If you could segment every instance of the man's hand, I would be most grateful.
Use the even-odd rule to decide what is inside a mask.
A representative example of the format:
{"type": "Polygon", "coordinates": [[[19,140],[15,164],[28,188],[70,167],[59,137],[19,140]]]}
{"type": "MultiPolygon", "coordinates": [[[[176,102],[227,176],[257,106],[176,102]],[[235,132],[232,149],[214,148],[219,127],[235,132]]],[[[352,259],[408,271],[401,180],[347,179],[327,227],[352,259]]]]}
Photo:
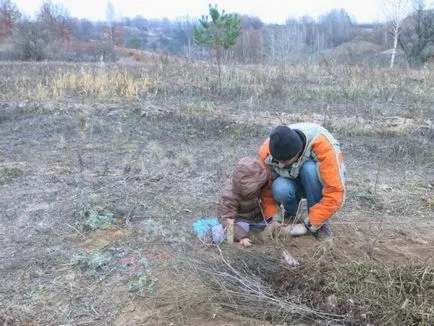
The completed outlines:
{"type": "Polygon", "coordinates": [[[252,244],[251,240],[248,238],[244,238],[240,240],[240,244],[245,247],[250,247],[252,244]]]}

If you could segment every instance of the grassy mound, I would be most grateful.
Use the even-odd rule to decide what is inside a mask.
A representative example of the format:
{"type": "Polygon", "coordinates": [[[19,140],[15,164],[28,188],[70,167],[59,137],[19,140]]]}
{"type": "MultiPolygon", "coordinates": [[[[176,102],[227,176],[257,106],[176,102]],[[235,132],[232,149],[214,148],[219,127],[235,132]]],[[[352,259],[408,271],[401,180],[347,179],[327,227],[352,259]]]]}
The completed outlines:
{"type": "Polygon", "coordinates": [[[328,321],[334,324],[353,325],[431,325],[434,321],[434,265],[431,263],[387,266],[381,262],[372,260],[352,261],[332,249],[325,250],[321,255],[302,262],[296,266],[286,266],[277,255],[265,255],[231,247],[226,253],[220,252],[220,259],[196,258],[193,266],[213,293],[213,301],[222,307],[246,316],[281,324],[308,321],[328,321]]]}

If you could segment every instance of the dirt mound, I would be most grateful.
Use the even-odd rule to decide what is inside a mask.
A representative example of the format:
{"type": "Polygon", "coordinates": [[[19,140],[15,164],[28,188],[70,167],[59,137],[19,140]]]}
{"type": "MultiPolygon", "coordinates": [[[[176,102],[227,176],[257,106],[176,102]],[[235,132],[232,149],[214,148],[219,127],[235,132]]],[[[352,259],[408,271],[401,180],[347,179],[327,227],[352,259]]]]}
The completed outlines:
{"type": "Polygon", "coordinates": [[[330,62],[351,63],[358,63],[363,62],[369,59],[376,54],[382,51],[383,47],[374,43],[365,41],[353,41],[344,43],[332,49],[326,50],[322,52],[324,59],[330,62]]]}

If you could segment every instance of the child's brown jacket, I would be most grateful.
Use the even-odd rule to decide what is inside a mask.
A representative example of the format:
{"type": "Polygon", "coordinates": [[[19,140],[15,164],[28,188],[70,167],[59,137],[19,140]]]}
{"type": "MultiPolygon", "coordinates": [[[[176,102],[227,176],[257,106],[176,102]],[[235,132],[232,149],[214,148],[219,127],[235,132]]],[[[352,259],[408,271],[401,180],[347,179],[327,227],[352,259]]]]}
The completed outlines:
{"type": "MultiPolygon", "coordinates": [[[[235,221],[242,221],[251,224],[255,224],[261,222],[263,218],[260,203],[260,189],[267,181],[267,173],[264,167],[257,159],[250,157],[243,157],[236,165],[232,174],[232,178],[227,181],[224,186],[221,193],[217,211],[224,227],[226,227],[228,219],[232,219],[235,221]]],[[[241,226],[234,223],[234,240],[238,241],[248,236],[248,231],[244,230],[241,226]]]]}

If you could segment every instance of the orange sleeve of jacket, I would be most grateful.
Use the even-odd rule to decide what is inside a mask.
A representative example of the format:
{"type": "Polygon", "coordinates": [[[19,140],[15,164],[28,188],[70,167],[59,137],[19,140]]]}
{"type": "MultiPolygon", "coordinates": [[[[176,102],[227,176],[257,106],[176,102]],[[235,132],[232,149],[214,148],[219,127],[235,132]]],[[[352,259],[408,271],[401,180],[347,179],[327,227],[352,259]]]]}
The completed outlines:
{"type": "Polygon", "coordinates": [[[340,168],[342,161],[342,153],[336,153],[332,145],[325,136],[320,135],[312,142],[312,150],[316,155],[319,165],[319,176],[323,186],[322,198],[320,202],[311,207],[309,214],[309,219],[311,224],[317,227],[320,226],[328,220],[342,205],[344,196],[344,188],[343,181],[341,177],[340,168]]]}
{"type": "Polygon", "coordinates": [[[265,141],[260,148],[259,153],[259,160],[263,165],[267,172],[268,178],[267,182],[261,191],[261,201],[264,217],[267,219],[275,215],[279,212],[275,201],[272,194],[271,187],[273,181],[272,178],[272,172],[270,167],[265,164],[265,159],[270,155],[269,146],[269,136],[265,141]]]}

